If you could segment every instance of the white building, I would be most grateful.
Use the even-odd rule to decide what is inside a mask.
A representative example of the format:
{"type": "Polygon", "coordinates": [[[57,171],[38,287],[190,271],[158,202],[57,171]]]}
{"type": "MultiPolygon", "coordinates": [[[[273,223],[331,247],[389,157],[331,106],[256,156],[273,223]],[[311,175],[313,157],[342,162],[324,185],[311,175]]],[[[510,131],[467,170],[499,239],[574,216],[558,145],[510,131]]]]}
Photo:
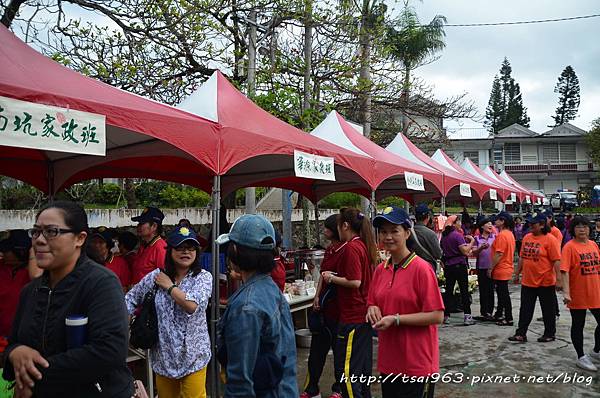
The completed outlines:
{"type": "Polygon", "coordinates": [[[566,189],[577,191],[586,186],[599,184],[598,168],[589,157],[585,140],[585,131],[569,123],[565,123],[540,134],[518,124],[514,124],[498,132],[495,136],[483,129],[467,129],[448,135],[451,145],[447,153],[460,163],[466,156],[482,168],[491,165],[498,171],[505,170],[520,183],[529,189],[540,190],[549,195],[559,189],[566,189]]]}

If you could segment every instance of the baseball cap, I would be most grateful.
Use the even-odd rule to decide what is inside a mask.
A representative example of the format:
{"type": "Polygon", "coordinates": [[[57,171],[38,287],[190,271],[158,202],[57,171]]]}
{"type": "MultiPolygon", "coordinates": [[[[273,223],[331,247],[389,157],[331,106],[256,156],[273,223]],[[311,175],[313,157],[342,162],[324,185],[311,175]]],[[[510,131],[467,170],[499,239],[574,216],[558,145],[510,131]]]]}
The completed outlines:
{"type": "Polygon", "coordinates": [[[9,231],[9,234],[7,238],[0,241],[0,252],[5,252],[10,251],[13,249],[18,249],[29,250],[32,244],[32,240],[29,236],[26,230],[19,229],[9,231]]]}
{"type": "Polygon", "coordinates": [[[545,223],[547,220],[547,218],[545,214],[543,213],[532,213],[526,220],[527,222],[531,224],[540,223],[545,223]]]}
{"type": "Polygon", "coordinates": [[[155,207],[146,207],[140,215],[131,218],[132,221],[141,223],[150,222],[155,222],[161,225],[164,218],[164,215],[161,210],[155,207]]]}
{"type": "Polygon", "coordinates": [[[412,222],[408,213],[404,210],[400,208],[393,206],[389,206],[383,209],[382,213],[376,215],[373,221],[373,227],[377,228],[381,227],[382,223],[386,221],[396,225],[404,225],[411,229],[412,226],[412,222]]]}
{"type": "Polygon", "coordinates": [[[415,209],[415,213],[416,217],[421,217],[419,216],[425,215],[431,213],[431,210],[426,204],[422,203],[423,204],[419,204],[415,209]]]}
{"type": "Polygon", "coordinates": [[[95,237],[99,237],[105,241],[110,246],[112,246],[112,244],[114,236],[113,232],[111,230],[104,226],[99,226],[90,237],[90,239],[94,238],[95,237]]]}
{"type": "Polygon", "coordinates": [[[191,241],[198,246],[202,246],[195,231],[191,228],[184,226],[178,226],[168,235],[167,240],[167,244],[172,247],[177,247],[186,241],[191,241]]]}
{"type": "Polygon", "coordinates": [[[232,241],[237,244],[251,248],[262,250],[270,250],[274,249],[276,240],[275,231],[273,226],[270,221],[261,215],[253,214],[245,214],[236,219],[231,227],[230,232],[219,236],[216,241],[219,245],[232,241]]]}
{"type": "Polygon", "coordinates": [[[494,219],[496,220],[501,219],[509,221],[512,221],[513,219],[512,215],[509,213],[505,211],[501,211],[496,215],[494,219]]]}
{"type": "Polygon", "coordinates": [[[554,216],[554,215],[551,209],[549,209],[545,211],[544,214],[547,218],[553,218],[554,216]]]}

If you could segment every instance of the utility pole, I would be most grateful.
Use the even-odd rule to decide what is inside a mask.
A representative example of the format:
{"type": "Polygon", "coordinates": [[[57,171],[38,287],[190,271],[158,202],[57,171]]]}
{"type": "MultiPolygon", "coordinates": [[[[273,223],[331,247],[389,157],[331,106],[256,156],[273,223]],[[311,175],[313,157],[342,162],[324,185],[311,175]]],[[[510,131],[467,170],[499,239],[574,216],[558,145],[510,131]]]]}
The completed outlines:
{"type": "MultiPolygon", "coordinates": [[[[251,10],[249,16],[249,21],[250,21],[248,29],[249,34],[248,47],[248,57],[247,80],[247,96],[251,99],[255,96],[256,90],[256,57],[257,35],[257,21],[256,23],[257,14],[255,10],[251,10]]],[[[245,214],[252,214],[256,213],[256,204],[255,187],[249,187],[245,189],[245,214]]]]}

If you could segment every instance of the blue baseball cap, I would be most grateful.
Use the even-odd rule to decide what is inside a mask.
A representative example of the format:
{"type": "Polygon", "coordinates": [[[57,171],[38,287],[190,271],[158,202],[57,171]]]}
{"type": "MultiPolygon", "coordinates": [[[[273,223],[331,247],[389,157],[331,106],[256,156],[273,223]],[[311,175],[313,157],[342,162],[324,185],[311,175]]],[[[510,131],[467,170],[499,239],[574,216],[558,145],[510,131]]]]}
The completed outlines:
{"type": "Polygon", "coordinates": [[[178,226],[168,235],[167,240],[167,244],[171,247],[177,247],[183,243],[183,242],[190,241],[196,245],[201,246],[196,233],[193,229],[185,226],[178,226]]]}
{"type": "Polygon", "coordinates": [[[501,211],[494,217],[494,221],[500,219],[502,219],[508,221],[512,221],[513,219],[512,215],[509,213],[505,211],[501,211]]]}
{"type": "Polygon", "coordinates": [[[262,215],[252,214],[245,214],[236,219],[232,225],[229,233],[220,235],[216,241],[220,245],[231,241],[240,245],[260,250],[271,250],[275,248],[276,238],[274,227],[271,222],[262,215]]]}
{"type": "Polygon", "coordinates": [[[547,220],[546,214],[537,212],[532,214],[527,218],[526,217],[526,221],[531,224],[540,223],[545,223],[547,220]]]}
{"type": "Polygon", "coordinates": [[[419,204],[415,209],[415,213],[416,217],[420,217],[420,216],[428,214],[432,212],[432,211],[426,204],[422,203],[423,204],[419,204]]]}
{"type": "Polygon", "coordinates": [[[551,209],[549,209],[545,211],[544,214],[547,218],[553,218],[554,216],[554,215],[551,209]]]}
{"type": "Polygon", "coordinates": [[[412,222],[408,213],[404,210],[400,208],[393,206],[389,206],[384,209],[381,214],[377,214],[373,220],[373,226],[376,228],[381,228],[382,223],[386,221],[396,225],[404,225],[411,229],[412,225],[412,222]]]}
{"type": "Polygon", "coordinates": [[[153,222],[161,224],[164,218],[163,212],[159,209],[155,207],[146,207],[143,211],[139,216],[132,217],[131,220],[138,223],[153,222]]]}
{"type": "Polygon", "coordinates": [[[29,250],[32,245],[32,238],[30,238],[27,231],[22,229],[18,229],[9,231],[8,237],[0,242],[0,252],[7,252],[16,249],[29,250]]]}

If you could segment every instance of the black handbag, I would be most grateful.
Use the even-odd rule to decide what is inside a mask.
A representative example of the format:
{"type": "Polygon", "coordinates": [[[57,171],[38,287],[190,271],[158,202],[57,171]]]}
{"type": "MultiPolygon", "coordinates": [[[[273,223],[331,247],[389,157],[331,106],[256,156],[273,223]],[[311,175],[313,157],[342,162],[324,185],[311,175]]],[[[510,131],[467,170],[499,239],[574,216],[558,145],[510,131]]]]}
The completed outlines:
{"type": "Polygon", "coordinates": [[[132,319],[130,325],[130,343],[134,348],[143,349],[149,349],[155,346],[158,341],[158,323],[155,302],[155,297],[157,286],[153,289],[145,294],[141,304],[138,308],[137,314],[132,319]]]}

